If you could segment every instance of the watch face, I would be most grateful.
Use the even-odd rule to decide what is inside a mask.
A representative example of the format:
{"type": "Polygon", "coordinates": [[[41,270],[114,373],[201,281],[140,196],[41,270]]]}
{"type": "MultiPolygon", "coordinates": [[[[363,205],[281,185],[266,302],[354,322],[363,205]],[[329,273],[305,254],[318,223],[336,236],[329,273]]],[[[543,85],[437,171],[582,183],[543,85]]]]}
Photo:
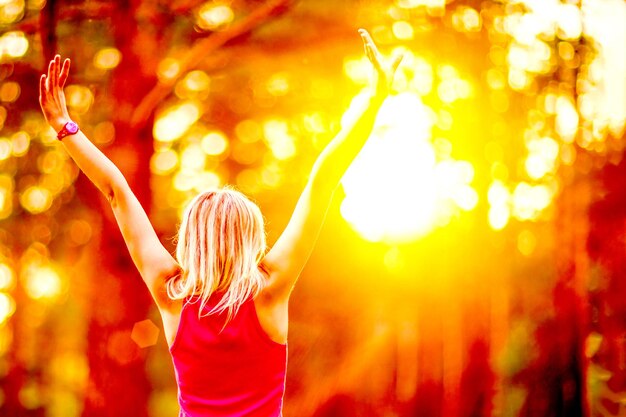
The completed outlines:
{"type": "Polygon", "coordinates": [[[65,127],[69,134],[74,134],[78,132],[78,128],[79,129],[77,124],[73,122],[68,122],[65,127]]]}

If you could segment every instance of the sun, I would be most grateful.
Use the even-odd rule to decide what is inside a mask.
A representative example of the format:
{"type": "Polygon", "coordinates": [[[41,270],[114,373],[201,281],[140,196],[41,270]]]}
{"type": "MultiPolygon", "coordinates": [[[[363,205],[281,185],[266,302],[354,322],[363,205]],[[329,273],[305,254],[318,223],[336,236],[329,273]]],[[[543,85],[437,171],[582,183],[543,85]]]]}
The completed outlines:
{"type": "MultiPolygon", "coordinates": [[[[419,95],[409,92],[388,98],[380,110],[372,136],[344,176],[342,182],[346,195],[341,205],[341,215],[365,240],[395,244],[409,242],[427,235],[438,227],[444,226],[461,211],[473,210],[478,202],[477,192],[470,186],[474,175],[474,168],[469,162],[454,160],[438,151],[432,140],[432,128],[437,116],[430,108],[423,104],[419,95]]],[[[353,109],[359,107],[359,101],[365,99],[364,95],[358,95],[344,116],[345,120],[353,117],[353,109]]]]}

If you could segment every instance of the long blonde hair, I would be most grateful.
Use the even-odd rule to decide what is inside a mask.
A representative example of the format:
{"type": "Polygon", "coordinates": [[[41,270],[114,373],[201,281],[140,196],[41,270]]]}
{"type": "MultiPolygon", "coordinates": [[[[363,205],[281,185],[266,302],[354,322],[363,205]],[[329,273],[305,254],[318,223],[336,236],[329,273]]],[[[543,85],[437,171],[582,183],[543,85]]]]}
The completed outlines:
{"type": "Polygon", "coordinates": [[[212,294],[223,293],[221,300],[207,314],[228,311],[228,320],[236,313],[243,302],[259,293],[265,282],[265,277],[260,268],[260,263],[265,254],[266,242],[263,218],[259,208],[243,194],[231,188],[225,188],[203,192],[193,199],[186,208],[179,228],[176,255],[177,260],[182,270],[181,274],[168,281],[166,285],[167,293],[170,298],[183,300],[192,298],[201,303],[199,311],[202,312],[212,294]]]}

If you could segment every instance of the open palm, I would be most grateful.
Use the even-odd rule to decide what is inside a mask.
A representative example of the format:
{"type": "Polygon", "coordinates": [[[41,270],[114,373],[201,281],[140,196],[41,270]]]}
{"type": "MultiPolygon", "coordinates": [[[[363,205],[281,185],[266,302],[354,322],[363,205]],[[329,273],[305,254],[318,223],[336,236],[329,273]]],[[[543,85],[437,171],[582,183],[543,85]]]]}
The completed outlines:
{"type": "Polygon", "coordinates": [[[375,91],[376,95],[385,95],[389,94],[395,73],[403,57],[402,55],[398,55],[388,62],[384,59],[378,50],[369,33],[364,29],[359,29],[359,33],[361,36],[365,50],[366,55],[374,67],[377,75],[377,79],[375,85],[375,91]]]}
{"type": "Polygon", "coordinates": [[[70,119],[63,90],[66,81],[69,73],[70,60],[66,58],[61,66],[61,57],[57,54],[54,59],[50,61],[47,74],[42,74],[40,81],[40,94],[39,99],[42,110],[47,122],[58,132],[70,119]]]}

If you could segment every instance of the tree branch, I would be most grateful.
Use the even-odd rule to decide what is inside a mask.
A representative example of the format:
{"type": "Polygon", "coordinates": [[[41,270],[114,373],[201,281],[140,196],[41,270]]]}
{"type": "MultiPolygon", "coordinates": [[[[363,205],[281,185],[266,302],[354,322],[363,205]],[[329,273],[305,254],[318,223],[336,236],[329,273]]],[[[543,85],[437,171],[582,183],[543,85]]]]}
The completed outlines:
{"type": "Polygon", "coordinates": [[[187,12],[192,9],[199,6],[201,4],[206,0],[174,0],[169,6],[171,11],[176,13],[187,12]]]}
{"type": "Polygon", "coordinates": [[[216,32],[210,36],[197,42],[187,52],[180,61],[180,68],[176,76],[170,79],[158,81],[154,87],[143,99],[134,111],[131,117],[131,126],[137,127],[146,122],[158,104],[171,93],[173,86],[182,75],[198,67],[199,63],[209,54],[215,51],[229,41],[249,32],[270,18],[283,14],[288,10],[290,5],[295,0],[271,0],[259,7],[224,31],[216,32]]]}
{"type": "MultiPolygon", "coordinates": [[[[49,0],[38,15],[34,14],[28,16],[18,23],[13,24],[12,30],[18,30],[28,34],[39,32],[42,37],[42,43],[45,37],[51,30],[56,31],[56,22],[77,21],[92,19],[102,19],[111,17],[116,9],[113,4],[101,2],[89,2],[86,4],[66,6],[63,7],[57,6],[58,0],[49,0]],[[54,23],[54,27],[50,26],[54,23]]],[[[44,45],[44,49],[49,46],[44,45]]]]}

